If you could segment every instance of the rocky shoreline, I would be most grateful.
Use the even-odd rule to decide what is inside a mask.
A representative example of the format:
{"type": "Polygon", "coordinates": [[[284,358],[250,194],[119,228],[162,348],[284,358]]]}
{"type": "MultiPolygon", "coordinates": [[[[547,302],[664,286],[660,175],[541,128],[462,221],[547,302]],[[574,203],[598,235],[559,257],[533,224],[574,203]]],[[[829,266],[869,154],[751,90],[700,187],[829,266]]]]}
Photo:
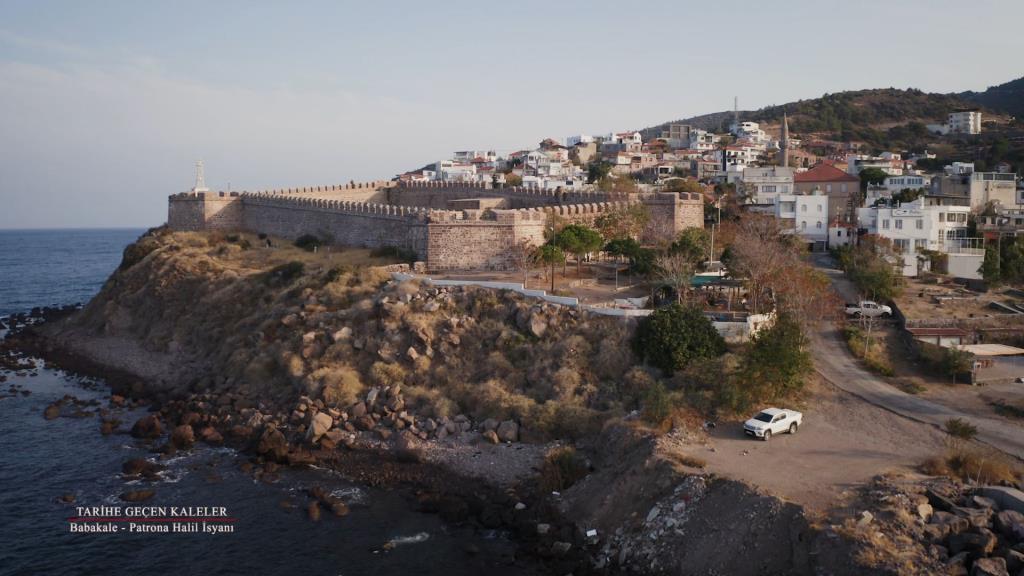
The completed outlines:
{"type": "MultiPolygon", "coordinates": [[[[47,328],[75,310],[71,309],[42,311],[8,319],[10,330],[2,346],[7,369],[32,370],[28,357],[36,357],[61,370],[103,380],[111,389],[106,407],[66,397],[50,405],[42,416],[51,419],[86,410],[99,417],[98,433],[107,434],[125,433],[149,443],[154,453],[165,458],[200,444],[235,448],[245,457],[239,467],[256,480],[273,481],[283,467],[319,467],[331,469],[347,480],[362,485],[412,493],[420,512],[438,514],[447,524],[508,532],[525,560],[540,563],[550,573],[598,574],[615,573],[607,566],[598,567],[592,538],[563,517],[556,501],[540,491],[535,479],[545,446],[513,445],[518,433],[514,422],[472,422],[464,416],[434,422],[403,413],[401,388],[371,389],[363,400],[344,412],[323,406],[322,401],[301,397],[290,413],[272,410],[242,394],[191,393],[176,399],[148,389],[140,375],[107,366],[47,335],[47,328]],[[122,422],[121,411],[145,407],[149,413],[133,422],[122,422]],[[497,468],[476,469],[466,461],[505,463],[497,468]],[[509,458],[520,461],[509,467],[509,458]]],[[[314,487],[308,491],[307,515],[315,522],[325,513],[348,515],[344,503],[314,487]]],[[[126,461],[122,471],[126,478],[154,478],[161,465],[138,459],[126,461]]],[[[141,502],[155,495],[153,489],[145,488],[122,493],[123,501],[141,502]]]]}

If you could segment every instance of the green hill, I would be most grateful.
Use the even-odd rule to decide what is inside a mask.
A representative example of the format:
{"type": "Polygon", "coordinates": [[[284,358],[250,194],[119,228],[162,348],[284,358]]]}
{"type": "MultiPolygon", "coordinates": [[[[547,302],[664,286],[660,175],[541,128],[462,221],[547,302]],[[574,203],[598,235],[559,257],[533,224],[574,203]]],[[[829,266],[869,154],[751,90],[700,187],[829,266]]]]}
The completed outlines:
{"type": "Polygon", "coordinates": [[[997,111],[1019,118],[1024,118],[1024,77],[996,86],[990,87],[983,92],[968,91],[958,94],[959,97],[980,106],[997,111]]]}

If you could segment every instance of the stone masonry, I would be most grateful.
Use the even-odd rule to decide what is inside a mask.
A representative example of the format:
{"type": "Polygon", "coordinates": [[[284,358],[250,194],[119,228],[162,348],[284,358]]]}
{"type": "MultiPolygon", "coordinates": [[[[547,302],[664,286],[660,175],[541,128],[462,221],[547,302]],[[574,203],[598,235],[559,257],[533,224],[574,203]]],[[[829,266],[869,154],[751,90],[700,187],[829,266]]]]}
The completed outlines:
{"type": "Polygon", "coordinates": [[[616,202],[603,192],[557,192],[518,187],[497,188],[439,183],[402,184],[396,186],[394,182],[381,181],[340,186],[325,186],[254,192],[188,192],[169,196],[168,225],[172,230],[200,230],[248,231],[291,239],[310,233],[335,244],[366,247],[396,246],[414,251],[430,271],[485,269],[501,270],[515,268],[515,247],[522,244],[538,245],[544,242],[544,231],[553,213],[564,221],[591,224],[602,214],[638,202],[648,207],[650,219],[643,239],[650,241],[672,238],[685,228],[703,226],[703,201],[698,194],[676,193],[638,193],[616,202]]]}

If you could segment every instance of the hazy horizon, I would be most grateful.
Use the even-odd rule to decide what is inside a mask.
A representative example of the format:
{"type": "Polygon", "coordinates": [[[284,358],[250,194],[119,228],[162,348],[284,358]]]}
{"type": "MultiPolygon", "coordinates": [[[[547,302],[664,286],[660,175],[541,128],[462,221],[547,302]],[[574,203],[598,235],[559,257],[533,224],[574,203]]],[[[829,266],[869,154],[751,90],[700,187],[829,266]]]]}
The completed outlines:
{"type": "Polygon", "coordinates": [[[620,3],[520,3],[508,10],[485,10],[469,2],[387,4],[312,2],[300,6],[234,2],[140,5],[128,2],[0,2],[0,134],[0,229],[91,228],[145,228],[165,221],[167,195],[191,188],[195,160],[205,161],[207,185],[213,189],[254,190],[386,179],[450,155],[456,149],[486,148],[504,152],[533,146],[543,138],[644,128],[671,120],[731,109],[734,95],[746,110],[847,90],[891,87],[940,92],[980,91],[1020,76],[1010,57],[1024,51],[1015,23],[1022,20],[1024,5],[1002,6],[991,0],[972,3],[969,23],[948,17],[963,6],[952,2],[791,2],[780,8],[752,2],[728,6],[648,2],[625,14],[620,3]]]}

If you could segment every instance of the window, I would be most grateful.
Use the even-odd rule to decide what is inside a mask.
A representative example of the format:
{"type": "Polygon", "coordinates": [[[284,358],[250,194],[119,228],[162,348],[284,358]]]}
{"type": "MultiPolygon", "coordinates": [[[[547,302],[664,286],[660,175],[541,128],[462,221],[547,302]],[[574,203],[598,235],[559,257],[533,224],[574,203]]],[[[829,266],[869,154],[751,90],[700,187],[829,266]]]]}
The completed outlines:
{"type": "Polygon", "coordinates": [[[893,244],[896,251],[900,253],[907,251],[909,248],[909,239],[894,239],[893,244]]]}
{"type": "Polygon", "coordinates": [[[806,221],[801,221],[801,229],[806,229],[806,221]]]}
{"type": "Polygon", "coordinates": [[[826,191],[827,193],[831,193],[832,191],[832,186],[831,184],[827,184],[826,187],[826,191]]]}
{"type": "Polygon", "coordinates": [[[886,229],[886,230],[890,228],[890,221],[887,219],[883,219],[882,222],[882,229],[886,229]]]}
{"type": "Polygon", "coordinates": [[[945,214],[944,212],[940,212],[938,216],[939,216],[938,221],[941,223],[945,222],[945,214]]]}
{"type": "Polygon", "coordinates": [[[836,231],[837,237],[839,237],[841,238],[843,234],[842,230],[841,229],[836,231]]]}
{"type": "Polygon", "coordinates": [[[918,250],[922,250],[927,249],[927,240],[923,239],[915,239],[915,249],[918,250]]]}
{"type": "Polygon", "coordinates": [[[846,193],[847,191],[847,184],[844,183],[840,185],[840,190],[842,193],[846,193]]]}
{"type": "Polygon", "coordinates": [[[923,219],[916,219],[915,224],[916,229],[921,230],[923,229],[923,219]]]}
{"type": "Polygon", "coordinates": [[[822,212],[823,208],[824,207],[820,204],[817,205],[817,210],[819,213],[822,212]]]}
{"type": "Polygon", "coordinates": [[[807,212],[807,205],[805,204],[804,203],[801,207],[801,211],[803,212],[807,212]]]}
{"type": "Polygon", "coordinates": [[[819,220],[816,224],[816,228],[819,229],[823,228],[822,227],[822,222],[820,221],[819,220]]]}
{"type": "Polygon", "coordinates": [[[903,227],[903,219],[895,219],[895,228],[898,229],[902,229],[903,227]]]}

